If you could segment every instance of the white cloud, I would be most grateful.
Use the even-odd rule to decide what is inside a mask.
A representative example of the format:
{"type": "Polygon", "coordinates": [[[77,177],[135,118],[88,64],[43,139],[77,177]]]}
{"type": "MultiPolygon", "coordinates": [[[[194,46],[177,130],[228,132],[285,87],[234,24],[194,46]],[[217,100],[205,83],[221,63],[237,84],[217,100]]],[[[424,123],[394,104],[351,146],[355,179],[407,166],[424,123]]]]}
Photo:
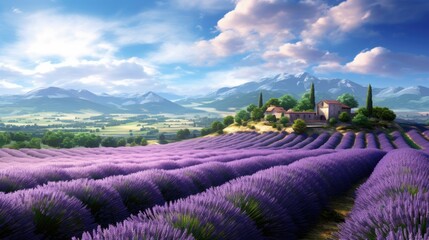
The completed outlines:
{"type": "Polygon", "coordinates": [[[18,84],[11,82],[10,82],[6,80],[0,80],[0,87],[1,89],[14,90],[23,89],[24,87],[18,84]]]}
{"type": "Polygon", "coordinates": [[[339,71],[363,74],[371,74],[383,76],[396,76],[405,74],[422,73],[429,73],[429,57],[421,55],[415,55],[407,53],[396,53],[382,47],[375,47],[375,48],[363,51],[355,56],[356,57],[352,61],[342,65],[338,63],[334,62],[323,64],[317,67],[316,70],[321,71],[339,71]]]}
{"type": "Polygon", "coordinates": [[[48,58],[77,59],[84,57],[100,57],[110,55],[117,50],[111,44],[103,39],[103,32],[108,28],[107,24],[99,20],[93,18],[75,15],[59,15],[54,12],[47,11],[37,13],[22,17],[15,22],[18,40],[14,45],[5,47],[2,52],[9,57],[13,57],[17,59],[31,59],[35,61],[42,60],[48,58]]]}
{"type": "Polygon", "coordinates": [[[134,91],[142,90],[142,87],[148,87],[148,84],[153,84],[153,86],[159,86],[156,82],[159,74],[158,70],[152,65],[138,58],[123,59],[125,60],[104,59],[93,61],[86,60],[65,62],[56,64],[48,62],[41,63],[35,70],[33,76],[37,81],[37,87],[43,87],[52,85],[61,87],[86,88],[98,92],[111,90],[114,86],[123,87],[132,87],[134,91]],[[144,85],[139,86],[140,83],[144,85]]]}
{"type": "Polygon", "coordinates": [[[368,24],[381,24],[379,23],[389,24],[401,22],[406,22],[420,17],[427,13],[429,9],[429,1],[413,0],[405,2],[402,0],[347,0],[331,8],[322,16],[312,23],[310,27],[302,32],[303,41],[309,44],[314,44],[323,39],[335,40],[337,41],[343,39],[347,33],[351,32],[368,24]]]}
{"type": "Polygon", "coordinates": [[[298,42],[296,43],[287,43],[283,45],[276,51],[269,51],[264,54],[265,59],[270,60],[276,59],[289,58],[297,61],[301,61],[306,64],[311,64],[321,62],[326,62],[335,60],[339,57],[327,51],[322,51],[315,48],[302,42],[298,42]]]}
{"type": "Polygon", "coordinates": [[[13,7],[12,12],[16,14],[19,14],[24,13],[18,8],[14,8],[13,7]]]}

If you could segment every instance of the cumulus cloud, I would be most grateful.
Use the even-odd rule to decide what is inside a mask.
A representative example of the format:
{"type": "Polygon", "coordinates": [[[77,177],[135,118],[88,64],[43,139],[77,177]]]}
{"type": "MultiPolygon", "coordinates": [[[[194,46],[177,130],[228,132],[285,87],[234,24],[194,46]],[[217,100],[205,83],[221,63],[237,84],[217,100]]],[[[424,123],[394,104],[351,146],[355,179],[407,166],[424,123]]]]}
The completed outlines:
{"type": "Polygon", "coordinates": [[[314,44],[323,39],[342,39],[346,34],[363,26],[369,24],[389,24],[401,22],[406,22],[420,17],[429,11],[429,2],[422,0],[412,0],[405,2],[402,0],[347,0],[331,8],[326,13],[311,24],[309,28],[302,31],[302,35],[303,41],[309,44],[314,44]]]}
{"type": "Polygon", "coordinates": [[[271,60],[274,59],[290,58],[295,60],[300,61],[306,64],[309,64],[321,62],[327,62],[336,60],[338,57],[334,54],[327,51],[322,51],[315,48],[302,42],[298,42],[296,43],[287,43],[283,45],[276,51],[269,51],[264,54],[265,59],[271,60]]]}
{"type": "Polygon", "coordinates": [[[103,30],[107,28],[106,23],[93,18],[75,15],[59,15],[49,11],[47,12],[41,12],[25,16],[17,20],[16,27],[18,41],[11,46],[7,46],[2,52],[9,57],[38,60],[50,57],[66,58],[99,57],[110,55],[116,50],[114,46],[103,39],[103,30]]]}
{"type": "Polygon", "coordinates": [[[237,0],[235,9],[227,13],[223,18],[218,21],[217,27],[219,34],[215,37],[209,40],[201,41],[198,44],[199,48],[213,53],[219,57],[223,57],[250,51],[263,51],[266,49],[277,48],[286,41],[293,39],[308,23],[317,18],[327,6],[320,1],[313,1],[303,0],[299,1],[273,0],[237,0]]]}
{"type": "Polygon", "coordinates": [[[152,65],[139,58],[130,58],[121,60],[109,59],[95,60],[91,61],[85,60],[58,63],[58,64],[47,62],[42,63],[37,66],[34,71],[33,76],[36,82],[36,87],[45,87],[50,85],[71,88],[81,88],[91,90],[95,92],[112,92],[123,91],[131,89],[134,92],[152,90],[163,85],[158,81],[159,71],[152,65]]]}
{"type": "Polygon", "coordinates": [[[405,74],[422,73],[429,73],[429,57],[420,55],[416,55],[405,53],[396,53],[382,47],[376,47],[372,49],[363,51],[355,56],[355,58],[350,62],[343,65],[333,62],[327,63],[322,65],[317,68],[318,71],[340,71],[364,74],[371,74],[385,76],[393,76],[405,74]]]}

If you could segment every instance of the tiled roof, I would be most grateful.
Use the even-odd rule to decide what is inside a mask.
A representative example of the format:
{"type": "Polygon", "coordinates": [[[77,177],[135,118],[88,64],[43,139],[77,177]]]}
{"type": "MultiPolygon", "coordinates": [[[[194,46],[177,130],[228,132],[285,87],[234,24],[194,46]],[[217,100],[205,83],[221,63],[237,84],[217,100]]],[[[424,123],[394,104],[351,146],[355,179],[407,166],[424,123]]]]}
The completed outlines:
{"type": "Polygon", "coordinates": [[[282,107],[271,106],[267,108],[266,112],[278,112],[276,113],[286,112],[286,110],[282,107]]]}

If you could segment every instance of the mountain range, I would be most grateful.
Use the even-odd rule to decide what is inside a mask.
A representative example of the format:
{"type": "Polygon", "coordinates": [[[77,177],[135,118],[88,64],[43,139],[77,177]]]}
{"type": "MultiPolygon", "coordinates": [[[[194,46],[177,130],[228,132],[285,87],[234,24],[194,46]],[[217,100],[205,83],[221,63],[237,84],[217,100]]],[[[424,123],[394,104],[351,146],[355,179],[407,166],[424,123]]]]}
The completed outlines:
{"type": "MultiPolygon", "coordinates": [[[[285,94],[289,94],[299,99],[304,93],[309,91],[311,83],[315,84],[316,101],[324,99],[335,99],[343,93],[349,93],[355,96],[362,107],[365,103],[367,87],[345,79],[321,79],[304,72],[299,74],[279,74],[273,77],[265,78],[233,87],[222,88],[201,97],[190,97],[186,98],[173,93],[161,92],[149,92],[142,94],[124,94],[120,95],[96,94],[86,90],[63,89],[56,87],[50,87],[31,91],[22,95],[0,96],[0,113],[8,115],[41,112],[79,112],[87,110],[103,113],[175,114],[200,113],[205,109],[216,109],[220,111],[235,111],[252,103],[257,104],[259,94],[262,92],[265,101],[273,97],[279,97],[285,94]]],[[[412,110],[429,110],[429,88],[421,86],[404,87],[373,88],[373,99],[375,105],[388,107],[397,110],[401,109],[412,110]]]]}
{"type": "Polygon", "coordinates": [[[103,113],[128,113],[151,114],[159,114],[163,113],[176,114],[195,113],[200,111],[195,109],[187,108],[164,98],[153,92],[149,92],[140,95],[116,96],[105,94],[98,95],[86,90],[63,89],[56,87],[50,87],[36,90],[21,95],[4,96],[0,97],[0,114],[17,114],[41,112],[64,112],[68,113],[85,111],[85,110],[103,113]]]}
{"type": "MultiPolygon", "coordinates": [[[[246,83],[238,86],[232,87],[222,88],[203,97],[183,99],[175,102],[184,105],[193,104],[203,108],[215,108],[219,110],[236,110],[251,104],[249,103],[257,104],[259,93],[263,93],[264,100],[274,97],[279,97],[285,94],[289,94],[299,99],[304,93],[309,91],[312,82],[315,85],[316,101],[324,99],[335,99],[342,94],[349,93],[355,96],[361,106],[365,105],[367,90],[367,86],[363,86],[347,79],[321,79],[304,72],[299,74],[279,74],[273,77],[267,78],[263,78],[258,81],[246,83]]],[[[401,87],[373,88],[373,100],[376,105],[388,107],[394,109],[425,110],[429,110],[429,88],[421,86],[414,86],[405,88],[401,87]]]]}

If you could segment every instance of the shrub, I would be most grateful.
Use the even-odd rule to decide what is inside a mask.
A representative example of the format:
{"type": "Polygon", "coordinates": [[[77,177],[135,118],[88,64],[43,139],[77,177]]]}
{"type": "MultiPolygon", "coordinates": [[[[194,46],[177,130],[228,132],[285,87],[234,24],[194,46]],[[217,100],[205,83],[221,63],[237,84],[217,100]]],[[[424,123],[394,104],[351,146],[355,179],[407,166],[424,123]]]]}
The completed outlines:
{"type": "Polygon", "coordinates": [[[301,119],[296,119],[298,120],[295,120],[293,125],[292,126],[292,127],[294,131],[295,132],[301,134],[299,133],[304,133],[306,130],[306,126],[307,128],[305,121],[301,119]]]}
{"type": "Polygon", "coordinates": [[[279,121],[285,128],[289,122],[289,118],[283,116],[283,118],[282,116],[279,121]]]}
{"type": "Polygon", "coordinates": [[[275,115],[267,115],[265,118],[268,122],[273,123],[275,123],[277,120],[275,115]]]}
{"type": "Polygon", "coordinates": [[[349,122],[351,119],[350,115],[346,112],[342,112],[339,116],[339,120],[342,122],[349,122]]]}
{"type": "Polygon", "coordinates": [[[333,117],[328,120],[330,121],[328,121],[330,125],[334,125],[337,124],[337,119],[334,117],[333,117]]]}
{"type": "Polygon", "coordinates": [[[368,117],[367,117],[363,114],[362,113],[358,113],[352,120],[353,124],[363,127],[365,127],[369,126],[369,121],[368,117]]]}

